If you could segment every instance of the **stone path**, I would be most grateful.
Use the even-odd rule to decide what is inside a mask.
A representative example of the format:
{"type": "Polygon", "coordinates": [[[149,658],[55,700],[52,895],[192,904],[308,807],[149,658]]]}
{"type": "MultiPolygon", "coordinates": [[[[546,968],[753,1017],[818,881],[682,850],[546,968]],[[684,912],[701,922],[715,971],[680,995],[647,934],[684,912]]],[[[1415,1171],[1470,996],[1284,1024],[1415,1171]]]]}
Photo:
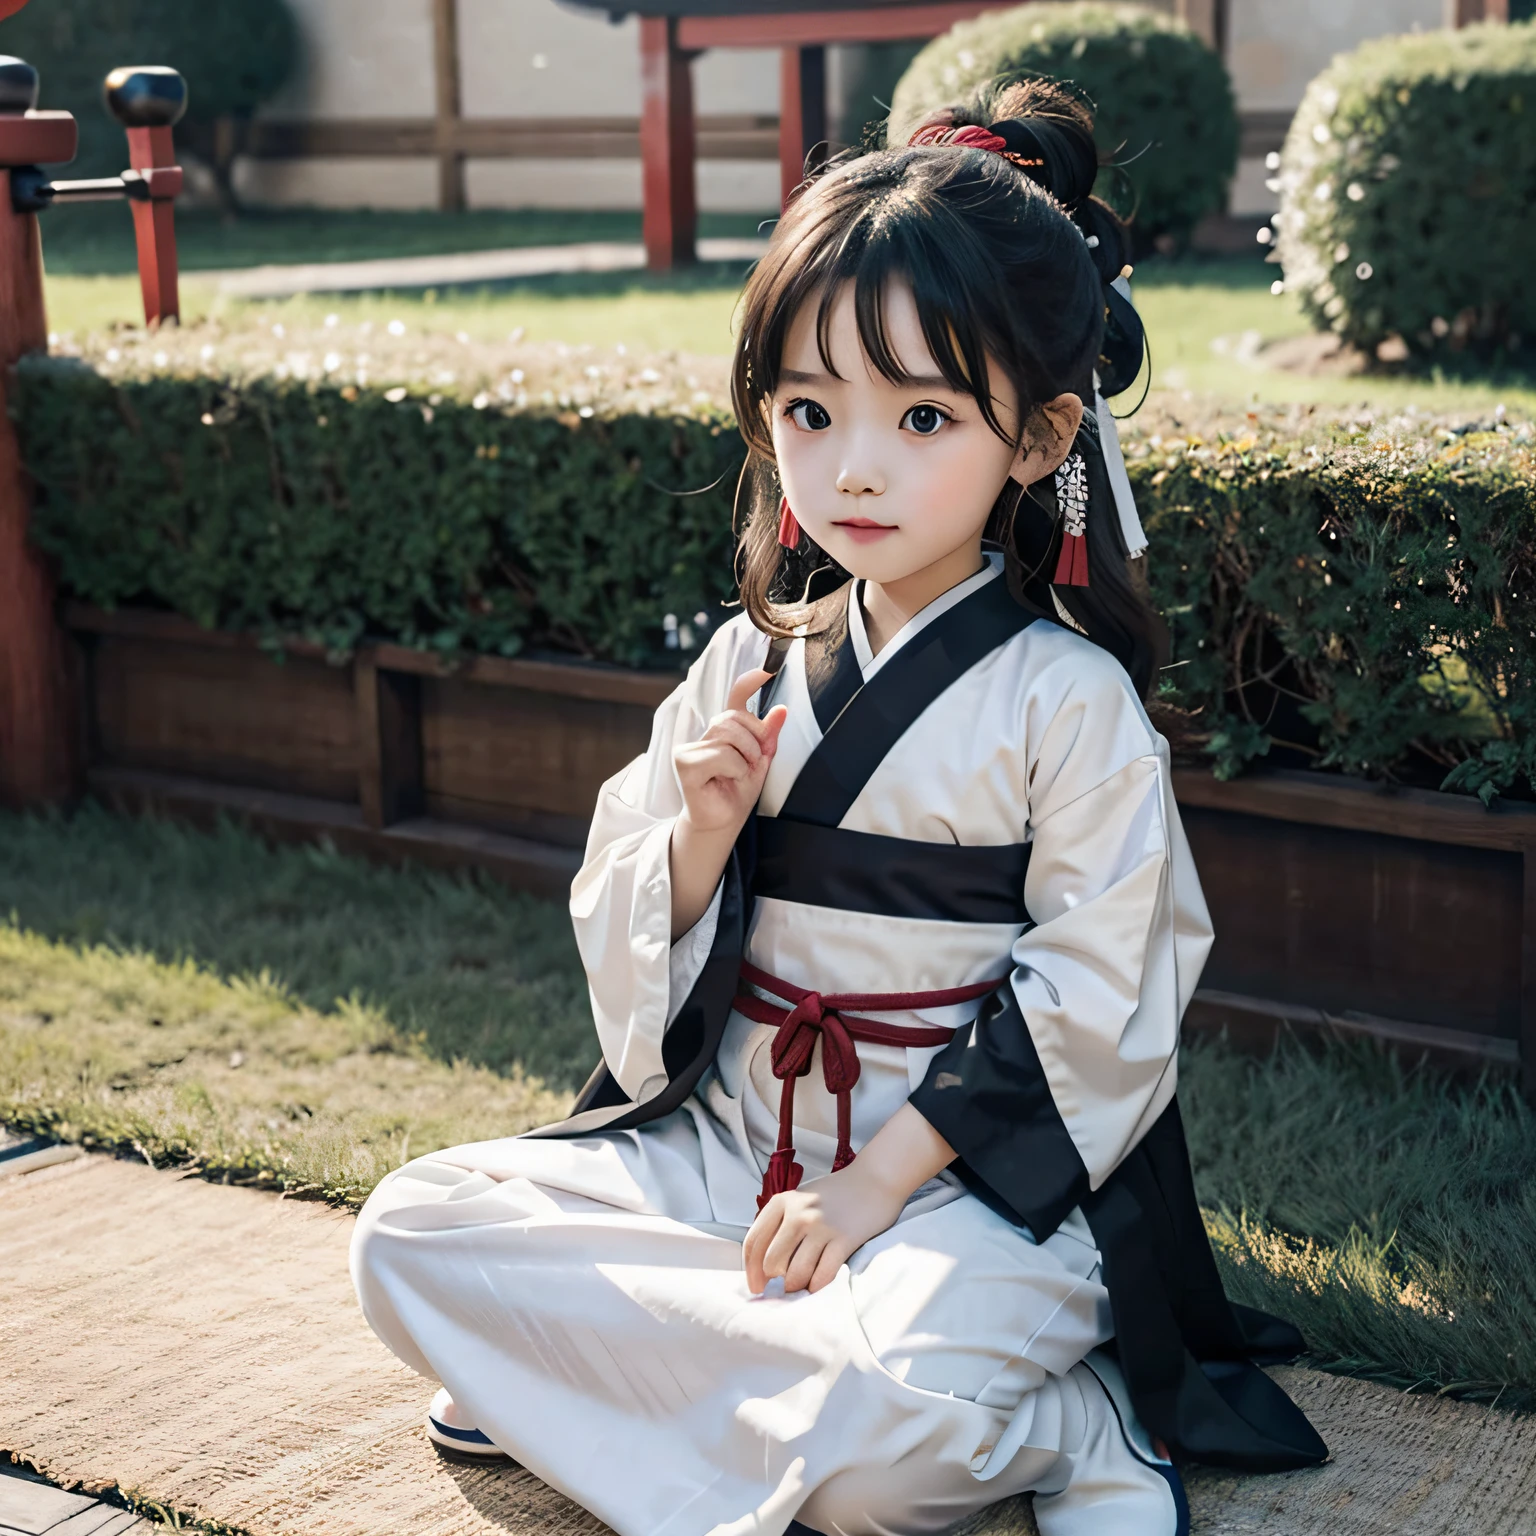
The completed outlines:
{"type": "MultiPolygon", "coordinates": [[[[589,242],[566,245],[503,249],[464,253],[374,260],[266,266],[210,272],[187,271],[187,279],[212,279],[221,293],[242,298],[277,298],[312,292],[351,292],[488,283],[569,273],[589,273],[644,269],[645,251],[640,243],[589,242]]],[[[751,262],[766,250],[766,239],[716,238],[698,241],[698,256],[702,262],[751,262]]]]}
{"type": "Polygon", "coordinates": [[[65,1492],[22,1468],[0,1465],[0,1536],[122,1536],[128,1532],[138,1536],[151,1536],[152,1524],[136,1515],[86,1495],[65,1492]]]}
{"type": "MultiPolygon", "coordinates": [[[[116,1486],[189,1514],[264,1536],[601,1536],[606,1528],[519,1468],[462,1467],[439,1459],[419,1429],[428,1389],[383,1350],[360,1319],[345,1268],[351,1215],[92,1155],[0,1181],[0,1360],[0,1448],[88,1495],[116,1486]]],[[[1267,1479],[1198,1474],[1190,1480],[1198,1536],[1530,1536],[1536,1532],[1536,1421],[1296,1369],[1281,1377],[1330,1441],[1335,1460],[1323,1469],[1267,1479]]],[[[968,1522],[952,1536],[1035,1536],[1027,1505],[1013,1502],[968,1522]]]]}

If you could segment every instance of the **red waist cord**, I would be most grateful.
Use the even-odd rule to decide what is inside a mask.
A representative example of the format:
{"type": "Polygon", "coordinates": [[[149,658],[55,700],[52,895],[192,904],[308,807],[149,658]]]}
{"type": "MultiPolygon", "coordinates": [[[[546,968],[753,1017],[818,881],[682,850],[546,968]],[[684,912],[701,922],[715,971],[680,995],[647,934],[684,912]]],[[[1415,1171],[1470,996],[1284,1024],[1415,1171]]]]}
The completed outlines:
{"type": "Polygon", "coordinates": [[[992,980],[956,988],[910,993],[822,994],[784,982],[743,961],[741,980],[787,1001],[791,1006],[776,1005],[741,987],[735,999],[735,1009],[749,1019],[778,1029],[771,1048],[773,1074],[782,1081],[777,1146],[770,1160],[758,1202],[759,1211],[773,1195],[798,1188],[803,1174],[793,1147],[794,1080],[810,1073],[817,1034],[822,1037],[822,1067],[826,1089],[836,1097],[838,1135],[833,1171],[844,1168],[856,1158],[851,1146],[851,1092],[861,1073],[855,1041],[913,1047],[948,1044],[956,1030],[948,1028],[891,1025],[842,1013],[845,1008],[903,1011],[951,1005],[976,1000],[998,989],[1003,980],[992,980]]]}

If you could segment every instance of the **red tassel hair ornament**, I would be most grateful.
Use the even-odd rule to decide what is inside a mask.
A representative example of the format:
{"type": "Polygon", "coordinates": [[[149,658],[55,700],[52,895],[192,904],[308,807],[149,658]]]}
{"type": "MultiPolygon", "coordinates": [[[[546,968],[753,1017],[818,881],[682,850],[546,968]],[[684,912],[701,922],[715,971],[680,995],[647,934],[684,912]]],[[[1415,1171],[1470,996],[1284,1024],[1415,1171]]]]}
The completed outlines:
{"type": "Polygon", "coordinates": [[[1053,580],[1054,584],[1086,587],[1090,584],[1086,536],[1086,521],[1088,502],[1086,467],[1081,454],[1074,451],[1056,471],[1055,484],[1058,505],[1061,510],[1063,529],[1060,554],[1053,580]]]}
{"type": "Polygon", "coordinates": [[[781,504],[778,541],[785,549],[793,550],[798,547],[803,533],[786,497],[781,497],[781,504]]]}

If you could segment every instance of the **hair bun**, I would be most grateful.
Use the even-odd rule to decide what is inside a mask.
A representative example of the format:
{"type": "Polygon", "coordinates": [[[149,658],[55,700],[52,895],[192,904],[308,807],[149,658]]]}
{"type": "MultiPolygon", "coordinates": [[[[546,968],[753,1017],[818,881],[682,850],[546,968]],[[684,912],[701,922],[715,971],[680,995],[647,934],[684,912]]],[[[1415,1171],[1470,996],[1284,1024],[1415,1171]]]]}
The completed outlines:
{"type": "MultiPolygon", "coordinates": [[[[1099,168],[1098,155],[1090,121],[1085,123],[1077,114],[1087,115],[1080,106],[1077,113],[1055,110],[1043,101],[1038,107],[1027,106],[1018,114],[1005,116],[987,125],[990,132],[1005,141],[1009,153],[1034,181],[1052,194],[1072,214],[1091,196],[1099,168]]],[[[1004,98],[994,105],[1005,108],[1010,105],[1004,98]]]]}

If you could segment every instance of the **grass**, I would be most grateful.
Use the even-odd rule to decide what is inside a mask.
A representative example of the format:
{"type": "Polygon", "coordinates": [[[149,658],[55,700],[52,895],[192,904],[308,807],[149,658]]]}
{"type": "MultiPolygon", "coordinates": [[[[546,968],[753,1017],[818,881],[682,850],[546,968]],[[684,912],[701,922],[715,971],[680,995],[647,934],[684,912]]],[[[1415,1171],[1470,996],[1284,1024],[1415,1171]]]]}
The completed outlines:
{"type": "MultiPolygon", "coordinates": [[[[72,819],[0,817],[0,989],[0,1121],[225,1177],[304,1191],[354,1205],[390,1166],[438,1146],[511,1133],[558,1116],[597,1055],[564,911],[481,883],[368,868],[321,849],[272,850],[231,827],[210,835],[85,809],[72,819]]],[[[1182,1094],[1198,1182],[1227,1281],[1236,1297],[1287,1314],[1306,1330],[1318,1364],[1395,1383],[1536,1409],[1536,1115],[1503,1085],[1461,1086],[1367,1050],[1336,1047],[1317,1057],[1293,1046],[1257,1062],[1210,1043],[1184,1052],[1182,1094]]]]}

